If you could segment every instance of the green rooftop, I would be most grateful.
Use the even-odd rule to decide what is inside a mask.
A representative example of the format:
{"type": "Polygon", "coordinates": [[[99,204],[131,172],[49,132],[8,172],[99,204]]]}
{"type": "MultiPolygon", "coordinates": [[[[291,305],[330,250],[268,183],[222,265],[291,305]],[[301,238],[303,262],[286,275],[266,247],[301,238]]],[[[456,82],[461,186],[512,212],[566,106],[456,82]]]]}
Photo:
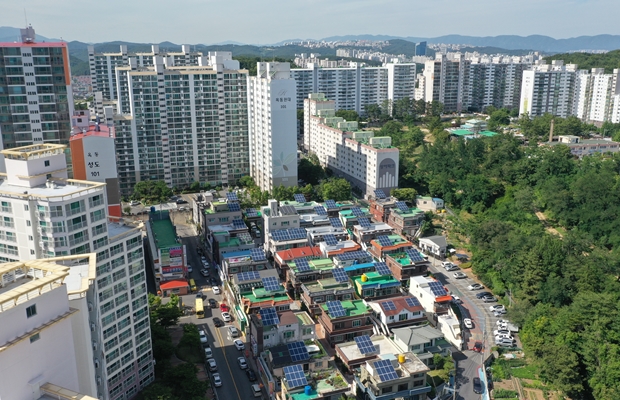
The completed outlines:
{"type": "Polygon", "coordinates": [[[254,293],[251,292],[242,294],[241,297],[248,300],[252,303],[258,303],[270,300],[277,302],[287,301],[291,300],[289,296],[280,292],[276,292],[275,295],[271,294],[273,292],[268,292],[261,288],[257,288],[259,289],[254,289],[254,293]]]}
{"type": "Polygon", "coordinates": [[[370,285],[383,284],[383,285],[396,282],[400,283],[394,276],[390,275],[385,276],[381,275],[377,272],[373,271],[374,272],[368,272],[363,274],[368,278],[366,282],[362,281],[362,276],[358,276],[353,278],[353,280],[357,286],[359,285],[363,286],[370,285]]]}
{"type": "MultiPolygon", "coordinates": [[[[321,271],[326,270],[331,270],[334,266],[332,259],[317,259],[313,260],[307,260],[311,270],[317,270],[321,271]]],[[[295,273],[299,272],[295,263],[289,263],[289,268],[293,270],[295,273]]]]}
{"type": "Polygon", "coordinates": [[[161,219],[159,220],[151,220],[151,224],[152,230],[155,236],[156,241],[156,245],[159,249],[174,246],[178,246],[178,243],[176,239],[176,235],[174,227],[170,219],[161,219]]]}
{"type": "MultiPolygon", "coordinates": [[[[342,307],[345,309],[347,317],[356,316],[362,316],[370,312],[370,307],[365,304],[362,300],[348,300],[346,301],[341,301],[342,307]]],[[[321,308],[325,311],[327,311],[327,305],[322,303],[321,308]]],[[[331,317],[330,315],[330,319],[334,319],[331,317]]]]}
{"type": "Polygon", "coordinates": [[[498,133],[492,131],[488,131],[484,130],[486,131],[480,131],[479,134],[483,136],[491,137],[497,135],[498,133]]]}
{"type": "Polygon", "coordinates": [[[465,136],[474,135],[474,133],[468,130],[464,129],[459,129],[451,131],[451,134],[458,136],[465,136]]]}
{"type": "Polygon", "coordinates": [[[413,207],[414,208],[409,208],[409,212],[405,212],[397,208],[393,208],[392,211],[400,215],[404,218],[413,217],[420,214],[424,214],[425,213],[421,210],[417,208],[413,207]]]}
{"type": "MultiPolygon", "coordinates": [[[[343,216],[345,218],[349,219],[358,218],[354,215],[353,215],[351,210],[349,209],[350,210],[345,210],[339,211],[339,215],[343,216]]],[[[369,209],[367,208],[361,208],[360,206],[361,211],[367,216],[369,215],[369,209]]]]}

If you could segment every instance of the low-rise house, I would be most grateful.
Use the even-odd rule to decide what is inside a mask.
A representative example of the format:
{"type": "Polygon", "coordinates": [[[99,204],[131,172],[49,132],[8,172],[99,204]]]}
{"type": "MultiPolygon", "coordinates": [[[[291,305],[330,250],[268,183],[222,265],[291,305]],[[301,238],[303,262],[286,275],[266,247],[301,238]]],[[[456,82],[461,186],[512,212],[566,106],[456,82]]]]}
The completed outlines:
{"type": "Polygon", "coordinates": [[[370,400],[392,400],[404,398],[415,399],[424,399],[431,389],[426,382],[426,376],[429,368],[411,352],[397,354],[382,354],[379,359],[365,362],[361,367],[359,372],[354,374],[359,396],[363,393],[363,398],[370,400]]]}
{"type": "Polygon", "coordinates": [[[387,223],[393,228],[395,233],[410,237],[414,236],[423,224],[425,219],[425,215],[423,211],[417,208],[412,208],[404,206],[404,203],[399,203],[403,204],[402,208],[393,208],[389,214],[387,223]]]}
{"type": "Polygon", "coordinates": [[[383,261],[387,255],[401,253],[408,249],[412,249],[414,244],[399,235],[386,235],[384,236],[380,236],[370,242],[368,250],[374,258],[383,261]]]}
{"type": "Polygon", "coordinates": [[[281,390],[278,397],[279,400],[328,400],[339,399],[344,394],[348,392],[350,388],[346,381],[335,365],[329,363],[321,369],[314,369],[310,371],[306,371],[299,365],[288,366],[284,368],[281,390]]]}
{"type": "Polygon", "coordinates": [[[394,342],[403,353],[408,351],[413,353],[427,365],[432,365],[434,353],[446,356],[451,353],[452,346],[449,342],[445,340],[444,335],[441,331],[429,325],[420,325],[397,328],[392,330],[394,337],[394,342]]]}
{"type": "Polygon", "coordinates": [[[354,226],[358,224],[358,218],[370,218],[370,211],[366,208],[361,208],[356,206],[352,206],[351,208],[343,210],[338,213],[338,217],[343,224],[345,228],[350,229],[354,226]]]}
{"type": "Polygon", "coordinates": [[[437,328],[440,329],[446,340],[453,344],[457,349],[462,349],[463,345],[463,337],[460,323],[457,317],[451,309],[447,313],[443,314],[437,316],[437,328]]]}
{"type": "Polygon", "coordinates": [[[340,241],[335,244],[328,244],[324,242],[319,243],[319,245],[321,252],[324,257],[335,257],[339,255],[343,255],[346,253],[354,253],[361,250],[361,246],[357,243],[352,240],[347,240],[343,241],[340,241]]]}
{"type": "Polygon", "coordinates": [[[409,249],[399,253],[389,254],[385,256],[385,261],[388,267],[396,279],[400,280],[403,285],[408,285],[411,277],[424,275],[427,273],[430,262],[416,249],[409,249]]]}
{"type": "Polygon", "coordinates": [[[298,288],[303,283],[314,282],[321,279],[331,277],[334,266],[333,260],[328,258],[310,259],[299,258],[290,263],[289,264],[289,268],[286,272],[286,281],[291,283],[294,287],[298,288]]]}
{"type": "Polygon", "coordinates": [[[420,301],[420,302],[427,314],[446,314],[450,308],[450,305],[452,298],[448,293],[443,284],[433,279],[422,276],[415,276],[410,279],[409,292],[420,301]]]}
{"type": "Polygon", "coordinates": [[[382,275],[376,271],[367,272],[352,279],[356,292],[357,297],[364,299],[380,299],[395,296],[400,294],[401,284],[399,280],[394,278],[392,275],[382,275]]]}
{"type": "Polygon", "coordinates": [[[445,236],[429,236],[431,237],[419,238],[419,246],[422,251],[427,254],[430,254],[436,257],[443,258],[445,257],[447,249],[447,242],[445,236]]]}
{"type": "Polygon", "coordinates": [[[309,246],[306,229],[304,228],[291,228],[287,229],[273,230],[265,236],[265,250],[267,254],[272,255],[276,254],[279,251],[292,248],[300,248],[309,246]]]}
{"type": "Polygon", "coordinates": [[[396,202],[399,200],[390,196],[382,197],[386,195],[382,192],[380,197],[376,196],[370,199],[370,205],[369,210],[373,217],[377,221],[384,222],[388,222],[388,217],[392,209],[396,208],[396,202]]]}
{"type": "Polygon", "coordinates": [[[344,241],[349,239],[349,236],[345,229],[341,227],[334,227],[330,225],[323,226],[307,227],[306,230],[310,244],[313,246],[319,245],[318,244],[325,241],[325,237],[331,235],[339,241],[344,241]]]}
{"type": "Polygon", "coordinates": [[[416,207],[424,212],[429,211],[436,212],[444,209],[445,207],[444,201],[440,198],[436,198],[427,196],[416,196],[416,207]]]}
{"type": "Polygon", "coordinates": [[[288,263],[298,258],[316,259],[322,257],[321,249],[317,246],[304,246],[306,247],[301,247],[282,250],[277,252],[274,256],[274,261],[276,266],[280,272],[280,275],[284,278],[286,274],[286,270],[289,268],[288,263]]]}
{"type": "Polygon", "coordinates": [[[334,264],[338,267],[346,267],[358,264],[367,263],[372,263],[372,258],[371,254],[366,251],[362,250],[356,250],[358,251],[345,252],[333,256],[334,264]]]}
{"type": "Polygon", "coordinates": [[[568,146],[572,154],[577,157],[581,158],[585,156],[593,154],[612,153],[620,151],[620,143],[609,140],[601,139],[583,139],[579,137],[566,135],[568,136],[559,136],[559,142],[545,143],[545,145],[557,145],[562,144],[568,146]]]}
{"type": "Polygon", "coordinates": [[[367,335],[372,335],[374,326],[371,320],[372,310],[363,300],[353,300],[351,301],[330,301],[320,306],[322,312],[319,318],[320,327],[322,328],[326,339],[332,346],[337,343],[353,340],[354,336],[367,335]]]}
{"type": "Polygon", "coordinates": [[[370,241],[375,239],[379,236],[385,235],[389,235],[393,233],[393,228],[386,223],[381,222],[379,223],[374,223],[370,222],[367,226],[358,225],[354,225],[352,229],[354,240],[359,243],[364,243],[368,244],[370,241]]]}
{"type": "Polygon", "coordinates": [[[334,301],[332,300],[345,301],[355,299],[355,290],[353,286],[350,282],[339,282],[333,278],[327,278],[312,282],[302,283],[300,288],[301,294],[301,299],[308,309],[310,314],[314,316],[321,313],[319,307],[327,301],[334,301]]]}
{"type": "Polygon", "coordinates": [[[374,311],[375,317],[388,332],[395,328],[413,325],[417,325],[428,322],[422,306],[418,299],[413,296],[410,295],[406,296],[398,296],[387,299],[373,301],[369,301],[368,304],[374,311]]]}
{"type": "Polygon", "coordinates": [[[231,224],[223,225],[214,225],[208,226],[205,235],[205,247],[207,252],[212,255],[212,259],[217,263],[221,263],[223,254],[233,252],[252,249],[257,246],[249,233],[247,228],[242,220],[235,220],[235,225],[231,224]]]}
{"type": "Polygon", "coordinates": [[[253,353],[258,354],[262,353],[264,349],[271,348],[276,346],[295,342],[312,340],[316,340],[315,328],[315,324],[311,317],[304,311],[286,311],[278,313],[275,307],[261,309],[256,313],[250,314],[250,341],[253,353]]]}
{"type": "Polygon", "coordinates": [[[202,231],[207,233],[207,227],[215,225],[224,225],[232,223],[235,220],[242,220],[243,215],[238,202],[234,201],[230,201],[223,199],[217,199],[206,203],[200,209],[203,215],[201,216],[202,224],[202,231]]]}
{"type": "Polygon", "coordinates": [[[358,336],[356,340],[336,344],[335,350],[338,357],[349,370],[353,370],[368,361],[379,359],[381,354],[398,354],[403,351],[388,337],[384,335],[375,335],[373,336],[358,336]]]}
{"type": "Polygon", "coordinates": [[[259,271],[272,268],[269,262],[268,262],[262,249],[257,248],[255,249],[224,253],[221,258],[221,262],[220,267],[222,275],[228,280],[231,276],[239,273],[251,271],[259,271]]]}

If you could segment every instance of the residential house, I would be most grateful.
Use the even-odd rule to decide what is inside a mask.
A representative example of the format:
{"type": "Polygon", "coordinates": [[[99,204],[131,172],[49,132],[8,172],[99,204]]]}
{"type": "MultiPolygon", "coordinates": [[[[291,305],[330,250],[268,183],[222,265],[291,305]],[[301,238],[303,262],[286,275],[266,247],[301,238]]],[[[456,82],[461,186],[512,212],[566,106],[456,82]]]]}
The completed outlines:
{"type": "Polygon", "coordinates": [[[404,207],[403,209],[399,208],[392,209],[388,217],[387,223],[392,227],[397,234],[409,237],[413,237],[424,223],[425,215],[423,211],[417,208],[404,207]]]}
{"type": "Polygon", "coordinates": [[[447,248],[447,242],[445,236],[429,236],[431,237],[419,238],[419,246],[422,251],[426,254],[430,254],[436,257],[443,258],[445,257],[447,248]]]}
{"type": "Polygon", "coordinates": [[[338,357],[349,370],[353,370],[368,361],[379,359],[381,354],[398,354],[403,351],[387,336],[383,335],[375,335],[367,338],[375,349],[369,349],[365,347],[364,342],[359,343],[356,341],[350,341],[337,344],[336,343],[335,350],[338,357]]]}
{"type": "Polygon", "coordinates": [[[429,211],[436,212],[444,209],[445,205],[443,200],[441,198],[437,198],[428,196],[416,196],[416,207],[424,212],[429,211]]]}
{"type": "Polygon", "coordinates": [[[226,254],[241,251],[254,249],[256,245],[247,228],[242,220],[238,219],[233,224],[219,225],[214,225],[208,226],[205,235],[205,247],[207,252],[212,255],[212,260],[221,264],[226,254]]]}
{"type": "Polygon", "coordinates": [[[319,318],[320,327],[323,331],[325,338],[332,346],[337,343],[353,340],[354,336],[367,335],[372,335],[374,326],[370,318],[372,314],[371,308],[362,300],[352,300],[350,301],[331,301],[320,306],[322,312],[319,318]]]}
{"type": "Polygon", "coordinates": [[[372,262],[372,258],[371,254],[366,251],[362,250],[346,252],[333,256],[334,264],[338,267],[346,267],[362,263],[368,263],[372,262]]]}
{"type": "Polygon", "coordinates": [[[319,308],[324,302],[336,300],[341,301],[351,300],[355,298],[355,290],[350,282],[339,282],[332,278],[326,278],[313,282],[305,282],[301,284],[300,293],[301,291],[301,301],[305,304],[308,309],[310,314],[314,316],[314,315],[322,313],[319,308]]]}
{"type": "Polygon", "coordinates": [[[257,313],[253,313],[249,315],[250,341],[253,353],[258,354],[262,353],[266,348],[271,348],[282,344],[286,344],[300,341],[315,340],[315,324],[311,317],[304,311],[286,311],[278,313],[274,307],[262,309],[257,313]]]}
{"type": "Polygon", "coordinates": [[[362,393],[364,398],[370,400],[392,400],[404,398],[420,400],[425,399],[432,388],[426,384],[426,374],[430,369],[411,352],[398,354],[382,354],[379,359],[368,361],[361,366],[360,371],[355,373],[354,379],[358,390],[358,396],[362,393]]]}
{"type": "Polygon", "coordinates": [[[373,217],[377,221],[384,222],[388,222],[388,217],[392,209],[396,209],[396,203],[398,199],[391,197],[379,198],[375,197],[370,199],[370,205],[369,210],[373,217]]]}
{"type": "Polygon", "coordinates": [[[333,260],[329,258],[323,258],[310,260],[301,258],[296,260],[293,262],[289,263],[289,268],[286,272],[286,281],[291,283],[293,287],[299,288],[302,283],[314,282],[321,279],[331,277],[334,266],[333,260]]]}
{"type": "Polygon", "coordinates": [[[378,272],[374,271],[372,272],[367,272],[352,279],[358,298],[367,299],[378,299],[390,297],[400,294],[401,284],[399,280],[390,275],[382,275],[378,272]]]}
{"type": "Polygon", "coordinates": [[[281,379],[281,391],[278,395],[277,399],[302,400],[328,400],[339,399],[346,393],[350,391],[350,387],[334,363],[320,363],[324,365],[321,369],[306,370],[300,367],[296,367],[304,376],[303,380],[296,376],[292,376],[288,378],[281,379]]]}
{"type": "Polygon", "coordinates": [[[322,257],[322,256],[319,246],[306,246],[304,247],[294,248],[282,250],[275,253],[274,258],[275,266],[280,272],[281,277],[284,278],[289,267],[288,263],[298,258],[304,258],[313,259],[322,257]]]}
{"type": "Polygon", "coordinates": [[[225,280],[229,280],[231,276],[239,273],[251,271],[259,271],[273,268],[267,260],[262,249],[258,248],[259,249],[245,250],[223,253],[220,266],[221,273],[225,280]]]}
{"type": "Polygon", "coordinates": [[[349,239],[348,232],[342,227],[334,227],[330,225],[325,226],[307,227],[306,230],[310,244],[314,246],[318,245],[325,240],[325,236],[329,235],[333,235],[338,241],[345,241],[349,239]]]}
{"type": "Polygon", "coordinates": [[[395,278],[401,281],[404,286],[409,285],[409,279],[413,276],[418,276],[425,275],[428,271],[428,267],[430,266],[430,262],[415,249],[410,249],[406,252],[389,254],[385,256],[385,261],[395,278]]]}
{"type": "Polygon", "coordinates": [[[444,314],[448,312],[452,298],[448,293],[444,286],[440,282],[433,279],[422,276],[415,276],[410,279],[409,292],[420,301],[420,302],[427,314],[444,314]]]}
{"type": "Polygon", "coordinates": [[[404,326],[417,325],[428,322],[424,313],[424,309],[418,299],[410,295],[405,296],[398,296],[376,301],[369,301],[368,304],[373,310],[377,319],[384,328],[384,331],[388,332],[395,328],[404,326]]]}
{"type": "Polygon", "coordinates": [[[427,325],[410,326],[393,329],[394,341],[400,350],[405,352],[409,351],[413,353],[427,365],[433,365],[433,357],[435,353],[444,356],[451,354],[452,345],[445,339],[443,333],[439,330],[427,324],[427,325]]]}
{"type": "Polygon", "coordinates": [[[364,227],[360,225],[354,225],[352,228],[353,236],[355,241],[361,244],[363,243],[368,244],[371,240],[375,239],[379,236],[385,235],[389,235],[393,233],[393,228],[386,223],[381,222],[379,223],[373,223],[371,222],[368,226],[364,227]]]}
{"type": "Polygon", "coordinates": [[[383,236],[380,236],[370,242],[370,246],[368,248],[369,253],[376,259],[381,260],[385,260],[386,255],[401,253],[406,250],[413,248],[413,244],[409,241],[399,235],[387,235],[383,236]]]}

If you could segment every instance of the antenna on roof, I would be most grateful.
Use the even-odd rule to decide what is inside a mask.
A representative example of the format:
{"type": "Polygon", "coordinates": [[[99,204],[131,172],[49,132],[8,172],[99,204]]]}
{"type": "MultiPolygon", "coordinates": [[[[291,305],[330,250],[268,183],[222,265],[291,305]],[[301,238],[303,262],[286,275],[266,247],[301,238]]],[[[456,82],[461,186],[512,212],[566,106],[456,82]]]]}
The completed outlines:
{"type": "Polygon", "coordinates": [[[28,27],[28,23],[27,18],[26,8],[24,8],[25,24],[26,27],[28,27]]]}

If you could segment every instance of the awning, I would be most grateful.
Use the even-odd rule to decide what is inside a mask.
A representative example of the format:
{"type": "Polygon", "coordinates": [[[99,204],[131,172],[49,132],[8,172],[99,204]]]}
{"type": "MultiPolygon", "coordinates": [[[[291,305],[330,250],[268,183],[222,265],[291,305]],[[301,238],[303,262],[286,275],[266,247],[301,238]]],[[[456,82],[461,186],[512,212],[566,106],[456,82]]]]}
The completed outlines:
{"type": "Polygon", "coordinates": [[[182,288],[189,287],[189,282],[188,284],[187,280],[181,279],[177,279],[179,280],[174,280],[166,281],[162,283],[160,283],[160,290],[169,290],[182,288]]]}

